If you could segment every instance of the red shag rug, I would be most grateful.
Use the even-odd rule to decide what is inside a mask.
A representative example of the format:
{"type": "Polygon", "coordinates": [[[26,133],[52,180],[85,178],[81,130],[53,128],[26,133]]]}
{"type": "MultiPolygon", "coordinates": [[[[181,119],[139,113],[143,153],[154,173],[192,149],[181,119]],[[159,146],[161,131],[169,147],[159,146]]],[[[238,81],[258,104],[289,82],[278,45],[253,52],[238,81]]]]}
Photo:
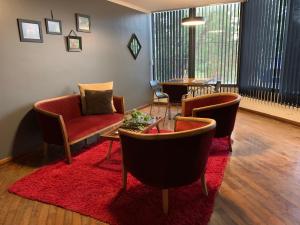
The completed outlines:
{"type": "Polygon", "coordinates": [[[75,157],[73,163],[69,165],[61,161],[54,164],[45,166],[31,174],[18,181],[9,188],[10,192],[26,198],[51,204],[65,208],[97,219],[110,224],[121,225],[175,225],[194,224],[203,225],[207,224],[213,211],[214,201],[218,190],[222,182],[225,169],[229,156],[227,139],[215,139],[212,148],[207,167],[206,177],[209,194],[208,198],[202,194],[201,189],[200,181],[188,186],[172,189],[169,192],[169,215],[164,215],[162,209],[161,191],[157,189],[143,185],[129,174],[128,179],[128,187],[126,192],[122,192],[120,144],[115,142],[113,146],[113,153],[111,159],[107,161],[105,158],[109,145],[107,141],[91,147],[86,151],[75,157]]]}

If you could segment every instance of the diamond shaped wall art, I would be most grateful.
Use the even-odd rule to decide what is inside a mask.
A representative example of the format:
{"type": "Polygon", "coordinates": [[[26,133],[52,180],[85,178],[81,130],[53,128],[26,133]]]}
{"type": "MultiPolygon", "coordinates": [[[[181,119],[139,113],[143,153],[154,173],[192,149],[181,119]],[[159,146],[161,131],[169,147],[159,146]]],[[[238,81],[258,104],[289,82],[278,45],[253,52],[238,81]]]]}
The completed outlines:
{"type": "Polygon", "coordinates": [[[134,59],[136,59],[138,56],[140,52],[142,47],[136,35],[137,34],[132,34],[132,35],[127,46],[130,52],[134,59]]]}

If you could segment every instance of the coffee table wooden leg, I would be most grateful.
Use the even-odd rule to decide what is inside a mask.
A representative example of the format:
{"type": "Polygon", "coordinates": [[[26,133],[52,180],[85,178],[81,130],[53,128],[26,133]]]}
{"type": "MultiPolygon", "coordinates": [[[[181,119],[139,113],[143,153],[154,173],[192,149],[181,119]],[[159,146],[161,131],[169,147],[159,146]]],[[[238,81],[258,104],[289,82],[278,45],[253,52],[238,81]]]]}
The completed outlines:
{"type": "Polygon", "coordinates": [[[160,132],[159,123],[158,125],[157,123],[156,127],[159,134],[160,132]]]}
{"type": "Polygon", "coordinates": [[[110,159],[111,153],[113,142],[113,140],[111,140],[109,145],[109,149],[107,153],[106,158],[107,160],[110,159]]]}

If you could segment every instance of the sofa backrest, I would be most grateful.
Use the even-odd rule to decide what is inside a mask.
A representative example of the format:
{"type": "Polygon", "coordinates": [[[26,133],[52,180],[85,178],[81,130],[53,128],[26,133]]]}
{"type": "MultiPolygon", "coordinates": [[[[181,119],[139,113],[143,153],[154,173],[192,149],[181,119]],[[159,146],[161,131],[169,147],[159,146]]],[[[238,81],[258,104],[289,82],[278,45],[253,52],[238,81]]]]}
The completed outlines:
{"type": "Polygon", "coordinates": [[[36,108],[50,112],[57,114],[62,115],[64,119],[64,121],[67,121],[73,118],[80,117],[81,115],[81,102],[80,95],[67,95],[69,96],[65,96],[57,98],[50,99],[38,102],[35,106],[36,108]]]}

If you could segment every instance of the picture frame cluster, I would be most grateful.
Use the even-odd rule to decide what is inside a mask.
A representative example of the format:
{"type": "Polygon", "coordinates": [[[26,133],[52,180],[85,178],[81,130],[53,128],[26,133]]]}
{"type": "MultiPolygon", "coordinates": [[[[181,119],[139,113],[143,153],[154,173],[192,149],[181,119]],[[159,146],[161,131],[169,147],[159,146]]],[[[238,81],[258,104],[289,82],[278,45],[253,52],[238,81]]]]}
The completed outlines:
{"type": "MultiPolygon", "coordinates": [[[[41,21],[28,19],[22,19],[18,18],[17,20],[20,39],[21,42],[25,42],[42,43],[44,42],[42,29],[42,25],[41,21]]],[[[62,21],[54,18],[51,10],[51,18],[45,18],[45,22],[46,34],[53,35],[62,35],[63,33],[62,25],[62,21]]],[[[91,16],[79,13],[75,13],[75,20],[76,28],[77,32],[91,33],[91,16]]],[[[80,52],[82,49],[82,38],[76,34],[73,30],[70,31],[75,33],[75,36],[69,35],[65,37],[67,46],[67,50],[71,52],[80,52]]]]}

